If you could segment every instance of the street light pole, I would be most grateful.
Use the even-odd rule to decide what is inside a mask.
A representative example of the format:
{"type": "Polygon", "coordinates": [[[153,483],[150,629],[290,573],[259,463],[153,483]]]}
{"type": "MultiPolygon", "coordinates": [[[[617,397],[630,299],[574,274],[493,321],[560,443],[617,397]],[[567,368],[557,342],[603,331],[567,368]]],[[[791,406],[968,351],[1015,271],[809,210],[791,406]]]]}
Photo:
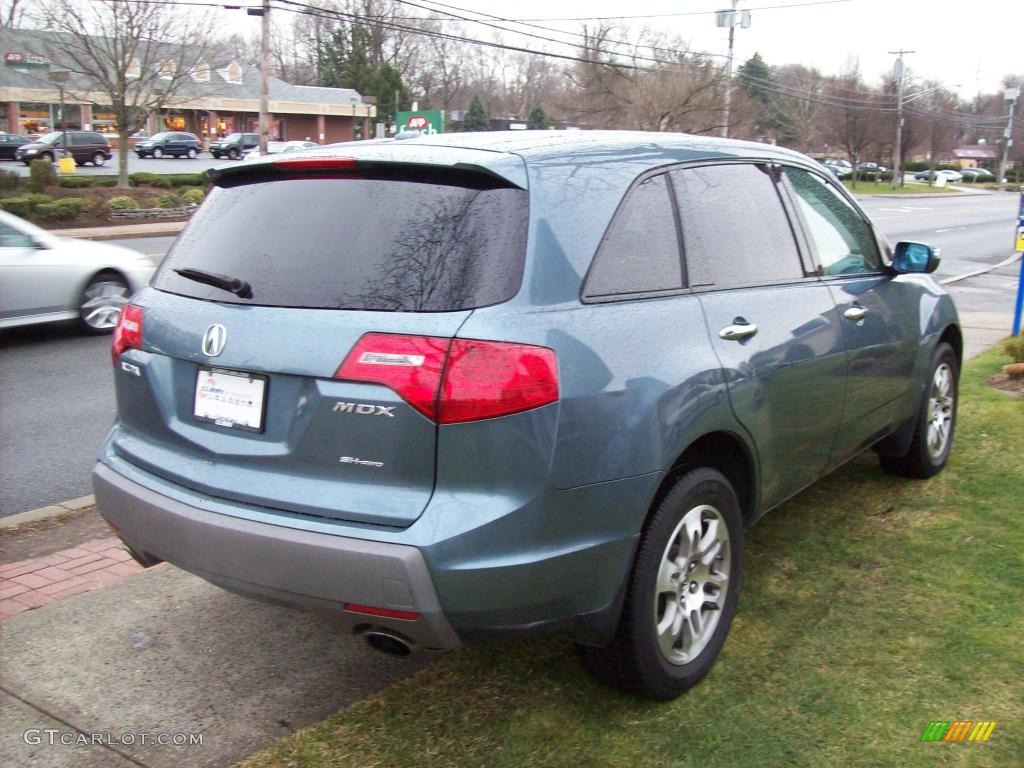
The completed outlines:
{"type": "Polygon", "coordinates": [[[732,0],[732,9],[716,11],[716,26],[729,28],[728,38],[727,74],[724,104],[724,119],[722,129],[722,136],[728,139],[731,105],[732,73],[735,29],[737,25],[748,29],[750,25],[750,11],[737,12],[737,7],[739,0],[732,0]]]}
{"type": "MultiPolygon", "coordinates": [[[[269,136],[269,91],[270,41],[270,0],[262,0],[261,7],[246,7],[247,16],[261,16],[260,88],[259,111],[259,131],[260,139],[259,150],[261,155],[266,155],[269,136]]],[[[223,8],[236,9],[242,6],[226,5],[223,8]]]]}
{"type": "Polygon", "coordinates": [[[69,78],[70,73],[66,70],[51,70],[49,74],[51,81],[58,85],[59,93],[59,112],[62,128],[62,156],[67,156],[68,152],[67,136],[65,110],[64,85],[69,78]]]}

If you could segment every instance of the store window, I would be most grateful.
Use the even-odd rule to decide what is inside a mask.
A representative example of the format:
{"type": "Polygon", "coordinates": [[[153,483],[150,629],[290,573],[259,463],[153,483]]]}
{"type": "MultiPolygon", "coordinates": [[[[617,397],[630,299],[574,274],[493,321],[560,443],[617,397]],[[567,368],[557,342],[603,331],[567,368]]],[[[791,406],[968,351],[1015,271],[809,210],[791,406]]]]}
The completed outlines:
{"type": "Polygon", "coordinates": [[[110,105],[93,105],[93,119],[92,121],[93,129],[106,135],[116,135],[118,132],[118,124],[117,117],[110,105]]]}
{"type": "Polygon", "coordinates": [[[49,104],[41,103],[21,102],[17,133],[27,136],[37,135],[47,133],[53,130],[52,117],[49,104]]]}

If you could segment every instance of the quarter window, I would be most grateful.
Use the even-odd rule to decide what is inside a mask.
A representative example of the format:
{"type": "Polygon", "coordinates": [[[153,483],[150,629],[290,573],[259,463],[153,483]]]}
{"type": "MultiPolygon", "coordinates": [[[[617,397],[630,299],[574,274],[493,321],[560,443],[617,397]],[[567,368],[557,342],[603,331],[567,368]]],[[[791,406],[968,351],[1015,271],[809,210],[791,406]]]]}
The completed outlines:
{"type": "Polygon", "coordinates": [[[765,166],[749,163],[732,165],[713,165],[682,169],[670,172],[676,195],[681,223],[688,279],[692,288],[728,287],[749,284],[785,282],[803,278],[804,274],[792,229],[781,203],[771,169],[765,166]]]}
{"type": "Polygon", "coordinates": [[[599,247],[587,279],[584,295],[589,298],[595,298],[678,290],[684,286],[677,230],[666,178],[663,174],[646,179],[631,191],[615,215],[599,247]]]}
{"type": "Polygon", "coordinates": [[[872,230],[861,215],[823,178],[800,169],[784,168],[783,172],[792,187],[800,215],[824,275],[831,276],[878,272],[881,268],[881,263],[872,230]]]}

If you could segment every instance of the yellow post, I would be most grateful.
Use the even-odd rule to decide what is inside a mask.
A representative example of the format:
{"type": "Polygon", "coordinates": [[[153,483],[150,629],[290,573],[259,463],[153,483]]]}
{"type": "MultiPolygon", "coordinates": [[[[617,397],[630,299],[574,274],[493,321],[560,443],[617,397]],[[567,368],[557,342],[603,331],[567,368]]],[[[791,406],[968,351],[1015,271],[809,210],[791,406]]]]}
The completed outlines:
{"type": "Polygon", "coordinates": [[[76,164],[74,158],[70,156],[58,158],[58,169],[60,173],[66,173],[71,174],[76,172],[75,169],[76,164]]]}

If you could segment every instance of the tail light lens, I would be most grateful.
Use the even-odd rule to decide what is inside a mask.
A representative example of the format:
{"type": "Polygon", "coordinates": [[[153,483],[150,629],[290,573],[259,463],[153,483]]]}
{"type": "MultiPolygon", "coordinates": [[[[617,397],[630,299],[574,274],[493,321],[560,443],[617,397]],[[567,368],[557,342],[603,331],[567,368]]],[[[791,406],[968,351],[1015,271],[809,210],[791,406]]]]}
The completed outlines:
{"type": "Polygon", "coordinates": [[[143,309],[136,305],[128,304],[123,308],[112,338],[112,361],[116,366],[119,356],[127,349],[141,349],[143,326],[143,309]]]}
{"type": "Polygon", "coordinates": [[[336,372],[337,379],[379,384],[389,387],[420,412],[439,424],[459,423],[508,415],[547,405],[558,400],[557,357],[552,349],[515,343],[370,333],[362,337],[336,372]]]}

